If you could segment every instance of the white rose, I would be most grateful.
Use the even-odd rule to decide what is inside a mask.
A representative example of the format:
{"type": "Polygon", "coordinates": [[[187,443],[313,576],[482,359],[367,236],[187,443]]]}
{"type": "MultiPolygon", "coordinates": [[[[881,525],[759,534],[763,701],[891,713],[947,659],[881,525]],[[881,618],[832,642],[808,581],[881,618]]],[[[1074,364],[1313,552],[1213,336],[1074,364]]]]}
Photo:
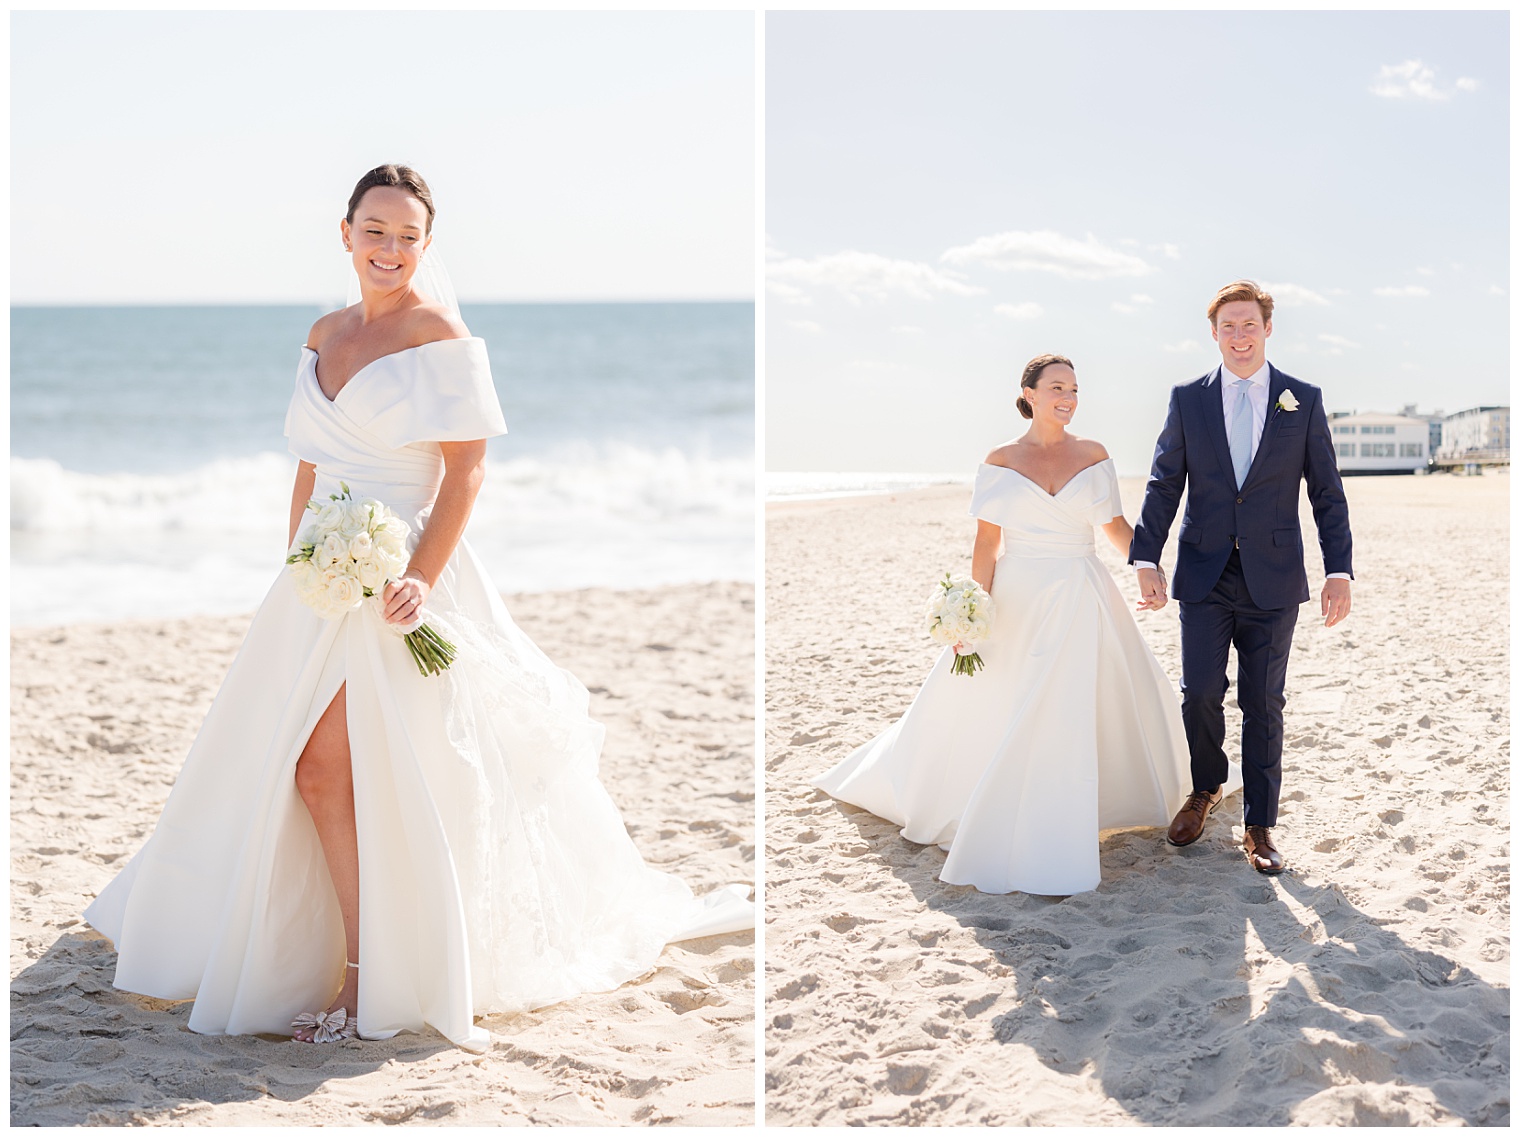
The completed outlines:
{"type": "Polygon", "coordinates": [[[310,591],[321,581],[322,575],[319,569],[309,560],[301,560],[291,564],[290,568],[298,591],[304,593],[310,591]]]}
{"type": "Polygon", "coordinates": [[[344,537],[350,539],[362,532],[367,532],[369,527],[369,518],[367,512],[351,503],[346,503],[337,527],[337,532],[344,537]]]}
{"type": "Polygon", "coordinates": [[[378,591],[388,578],[387,570],[379,561],[372,557],[357,562],[357,579],[364,588],[373,591],[378,591]]]}
{"type": "Polygon", "coordinates": [[[340,562],[348,557],[348,540],[336,533],[328,533],[324,539],[321,549],[330,563],[335,562],[340,562]]]}
{"type": "Polygon", "coordinates": [[[377,523],[373,530],[377,541],[386,540],[394,540],[400,543],[404,543],[410,534],[410,527],[399,517],[390,513],[377,523]]]}
{"type": "Polygon", "coordinates": [[[355,562],[362,562],[369,558],[374,552],[374,544],[373,540],[368,532],[361,530],[348,542],[348,554],[355,562]]]}
{"type": "Polygon", "coordinates": [[[336,529],[343,517],[343,507],[341,503],[336,501],[330,501],[318,509],[314,523],[315,527],[324,532],[336,529]]]}
{"type": "Polygon", "coordinates": [[[347,610],[357,606],[363,598],[362,586],[356,578],[345,575],[336,575],[329,580],[327,587],[327,596],[334,608],[347,610]]]}

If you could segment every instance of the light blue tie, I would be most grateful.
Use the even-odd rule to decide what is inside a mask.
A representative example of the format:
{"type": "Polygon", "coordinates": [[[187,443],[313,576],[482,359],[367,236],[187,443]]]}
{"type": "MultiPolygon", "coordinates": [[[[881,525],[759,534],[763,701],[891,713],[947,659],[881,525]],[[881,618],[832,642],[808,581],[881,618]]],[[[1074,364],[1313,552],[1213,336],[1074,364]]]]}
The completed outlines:
{"type": "Polygon", "coordinates": [[[1238,488],[1243,486],[1251,464],[1252,453],[1253,416],[1248,395],[1250,380],[1238,379],[1232,385],[1236,392],[1236,399],[1232,411],[1229,426],[1229,444],[1238,488]]]}

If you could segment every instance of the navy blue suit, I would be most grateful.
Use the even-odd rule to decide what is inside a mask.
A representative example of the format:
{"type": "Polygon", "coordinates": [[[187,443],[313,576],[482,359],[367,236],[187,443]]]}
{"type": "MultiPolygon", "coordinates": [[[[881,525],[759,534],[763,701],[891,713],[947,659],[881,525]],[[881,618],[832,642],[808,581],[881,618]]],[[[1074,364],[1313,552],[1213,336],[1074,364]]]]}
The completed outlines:
{"type": "Polygon", "coordinates": [[[1190,749],[1195,790],[1211,790],[1226,780],[1223,704],[1229,646],[1235,644],[1238,659],[1237,694],[1244,720],[1241,751],[1247,825],[1275,825],[1281,776],[1282,716],[1287,661],[1299,604],[1310,599],[1299,518],[1300,485],[1306,483],[1326,573],[1351,573],[1352,542],[1348,512],[1320,390],[1270,366],[1267,419],[1244,485],[1237,485],[1224,417],[1220,368],[1173,388],[1166,420],[1159,439],[1128,559],[1158,563],[1185,488],[1188,494],[1171,591],[1181,607],[1183,670],[1183,718],[1190,749]],[[1289,412],[1278,405],[1284,391],[1292,392],[1298,407],[1289,412]]]}

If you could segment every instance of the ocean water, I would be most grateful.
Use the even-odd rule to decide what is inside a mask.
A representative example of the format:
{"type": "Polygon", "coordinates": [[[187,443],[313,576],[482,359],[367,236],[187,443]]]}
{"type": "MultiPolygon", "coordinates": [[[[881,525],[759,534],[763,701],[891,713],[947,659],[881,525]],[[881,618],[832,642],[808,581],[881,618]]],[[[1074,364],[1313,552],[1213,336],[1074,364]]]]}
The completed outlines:
{"type": "MultiPolygon", "coordinates": [[[[306,331],[323,310],[315,306],[208,307],[12,308],[11,467],[12,621],[33,624],[252,611],[282,568],[294,458],[287,452],[282,425],[306,331]]],[[[754,578],[754,311],[750,303],[463,305],[464,320],[486,343],[510,433],[490,442],[486,482],[465,535],[503,591],[655,587],[694,581],[754,578]]]]}

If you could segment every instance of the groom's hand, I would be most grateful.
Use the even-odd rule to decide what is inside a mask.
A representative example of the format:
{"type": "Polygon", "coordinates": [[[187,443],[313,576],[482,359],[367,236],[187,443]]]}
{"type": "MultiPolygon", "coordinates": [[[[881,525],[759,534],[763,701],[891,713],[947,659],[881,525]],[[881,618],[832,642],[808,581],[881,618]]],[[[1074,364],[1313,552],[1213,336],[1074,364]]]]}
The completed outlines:
{"type": "Polygon", "coordinates": [[[1136,611],[1159,610],[1165,606],[1168,600],[1164,578],[1156,568],[1137,568],[1137,581],[1142,595],[1136,606],[1136,611]]]}
{"type": "Polygon", "coordinates": [[[1325,627],[1331,627],[1343,620],[1349,614],[1351,607],[1351,596],[1350,581],[1340,578],[1330,578],[1325,581],[1321,596],[1322,614],[1325,618],[1325,627]]]}

